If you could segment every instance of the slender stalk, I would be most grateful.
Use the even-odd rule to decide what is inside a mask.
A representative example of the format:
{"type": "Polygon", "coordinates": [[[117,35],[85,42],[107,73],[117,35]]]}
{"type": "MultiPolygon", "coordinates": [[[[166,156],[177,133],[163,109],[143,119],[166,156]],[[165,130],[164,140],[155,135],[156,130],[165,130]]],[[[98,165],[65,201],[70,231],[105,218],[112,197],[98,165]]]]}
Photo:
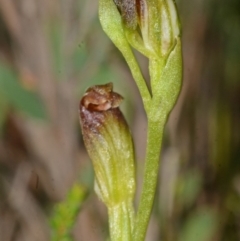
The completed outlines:
{"type": "Polygon", "coordinates": [[[122,55],[123,54],[128,65],[130,69],[134,79],[138,87],[140,94],[141,95],[145,110],[148,111],[150,107],[151,97],[150,93],[147,86],[144,78],[142,74],[139,66],[137,62],[135,57],[130,49],[124,48],[128,50],[126,50],[122,51],[122,55]]]}
{"type": "Polygon", "coordinates": [[[149,120],[148,125],[147,150],[146,155],[146,161],[144,171],[143,186],[139,205],[135,223],[134,228],[134,241],[144,241],[153,205],[154,197],[155,195],[159,169],[159,159],[161,147],[163,133],[164,127],[166,120],[166,115],[162,115],[158,121],[151,120],[151,116],[148,116],[149,120]]]}
{"type": "Polygon", "coordinates": [[[131,201],[127,202],[123,202],[118,205],[113,206],[108,208],[109,217],[110,231],[111,241],[132,241],[133,223],[134,213],[134,209],[131,201]]]}

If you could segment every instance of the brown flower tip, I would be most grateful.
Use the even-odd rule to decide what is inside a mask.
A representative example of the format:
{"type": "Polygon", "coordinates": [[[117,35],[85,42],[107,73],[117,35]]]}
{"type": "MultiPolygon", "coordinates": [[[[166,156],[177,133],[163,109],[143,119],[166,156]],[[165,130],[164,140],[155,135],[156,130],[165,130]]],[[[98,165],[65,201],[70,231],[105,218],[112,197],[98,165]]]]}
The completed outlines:
{"type": "Polygon", "coordinates": [[[107,84],[103,85],[96,85],[92,87],[88,88],[82,99],[80,104],[90,111],[105,111],[112,108],[118,108],[123,99],[123,97],[117,93],[113,92],[113,86],[112,82],[107,84]]]}
{"type": "Polygon", "coordinates": [[[113,91],[113,83],[109,83],[104,85],[96,85],[92,87],[88,88],[80,102],[79,110],[80,114],[80,121],[84,139],[86,143],[90,139],[93,134],[99,134],[100,129],[105,127],[103,126],[110,125],[108,124],[113,121],[122,122],[123,126],[127,126],[125,119],[122,114],[119,108],[118,108],[123,99],[123,97],[117,93],[113,91]]]}

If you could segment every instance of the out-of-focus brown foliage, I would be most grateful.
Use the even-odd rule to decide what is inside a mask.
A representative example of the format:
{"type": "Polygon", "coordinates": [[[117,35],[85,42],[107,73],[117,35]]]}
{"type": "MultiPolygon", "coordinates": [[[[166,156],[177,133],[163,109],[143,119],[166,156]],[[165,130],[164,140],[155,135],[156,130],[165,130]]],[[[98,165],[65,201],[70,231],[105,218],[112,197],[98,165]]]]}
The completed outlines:
{"type": "MultiPolygon", "coordinates": [[[[0,240],[7,241],[50,240],[50,229],[48,225],[48,219],[50,207],[64,198],[73,183],[80,179],[90,190],[92,185],[92,174],[89,160],[83,148],[78,125],[78,102],[81,95],[89,85],[111,82],[125,98],[124,110],[132,127],[137,155],[139,185],[141,181],[144,160],[144,148],[146,136],[146,120],[138,92],[123,59],[101,30],[97,16],[97,1],[77,0],[64,1],[10,0],[0,0],[0,240]]],[[[168,121],[162,156],[160,183],[147,240],[180,241],[240,241],[240,123],[240,4],[238,0],[212,0],[194,1],[177,0],[182,25],[184,70],[184,77],[182,91],[177,104],[168,121]]],[[[106,211],[92,195],[83,206],[73,232],[76,240],[102,240],[107,236],[106,221],[106,211]]],[[[148,76],[145,59],[137,53],[144,75],[148,76]]]]}

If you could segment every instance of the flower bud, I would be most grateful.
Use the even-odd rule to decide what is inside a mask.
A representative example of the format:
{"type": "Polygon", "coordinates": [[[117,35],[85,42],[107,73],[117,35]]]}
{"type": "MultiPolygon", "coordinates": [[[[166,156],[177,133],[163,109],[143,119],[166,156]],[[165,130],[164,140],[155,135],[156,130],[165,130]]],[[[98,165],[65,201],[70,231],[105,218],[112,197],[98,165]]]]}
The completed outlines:
{"type": "Polygon", "coordinates": [[[145,52],[149,57],[149,52],[152,53],[152,56],[163,56],[169,54],[169,53],[176,42],[176,38],[179,37],[180,32],[177,13],[174,1],[172,0],[114,0],[115,3],[120,13],[124,27],[125,27],[125,33],[131,45],[137,49],[144,54],[145,52]],[[140,31],[140,37],[139,34],[139,29],[140,31]],[[143,47],[140,42],[144,45],[143,47]]]}
{"type": "Polygon", "coordinates": [[[132,200],[135,192],[135,181],[134,158],[132,139],[125,119],[119,108],[120,103],[122,102],[123,98],[112,90],[112,83],[102,85],[97,85],[92,87],[87,90],[80,102],[79,110],[80,112],[80,121],[83,138],[87,151],[92,161],[95,173],[96,182],[95,189],[100,199],[109,207],[130,200],[132,200]]]}

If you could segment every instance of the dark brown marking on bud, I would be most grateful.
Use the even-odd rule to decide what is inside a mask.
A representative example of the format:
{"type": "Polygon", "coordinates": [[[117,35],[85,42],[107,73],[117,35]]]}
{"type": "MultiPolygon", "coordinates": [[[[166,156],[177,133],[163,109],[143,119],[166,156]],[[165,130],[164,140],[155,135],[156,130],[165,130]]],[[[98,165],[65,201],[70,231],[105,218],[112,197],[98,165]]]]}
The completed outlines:
{"type": "Polygon", "coordinates": [[[114,2],[116,5],[122,17],[124,23],[128,28],[133,29],[135,30],[137,27],[137,15],[136,0],[114,0],[114,2]]]}
{"type": "Polygon", "coordinates": [[[80,119],[82,127],[83,135],[85,132],[85,138],[89,134],[95,134],[99,135],[101,131],[99,130],[106,125],[108,125],[109,120],[122,123],[122,124],[127,125],[125,120],[119,108],[109,109],[108,110],[99,112],[100,111],[92,111],[88,109],[87,110],[84,106],[80,106],[80,119]]]}
{"type": "Polygon", "coordinates": [[[146,9],[146,4],[145,0],[136,0],[136,7],[138,18],[140,24],[141,26],[141,22],[144,18],[144,12],[146,9]]]}

